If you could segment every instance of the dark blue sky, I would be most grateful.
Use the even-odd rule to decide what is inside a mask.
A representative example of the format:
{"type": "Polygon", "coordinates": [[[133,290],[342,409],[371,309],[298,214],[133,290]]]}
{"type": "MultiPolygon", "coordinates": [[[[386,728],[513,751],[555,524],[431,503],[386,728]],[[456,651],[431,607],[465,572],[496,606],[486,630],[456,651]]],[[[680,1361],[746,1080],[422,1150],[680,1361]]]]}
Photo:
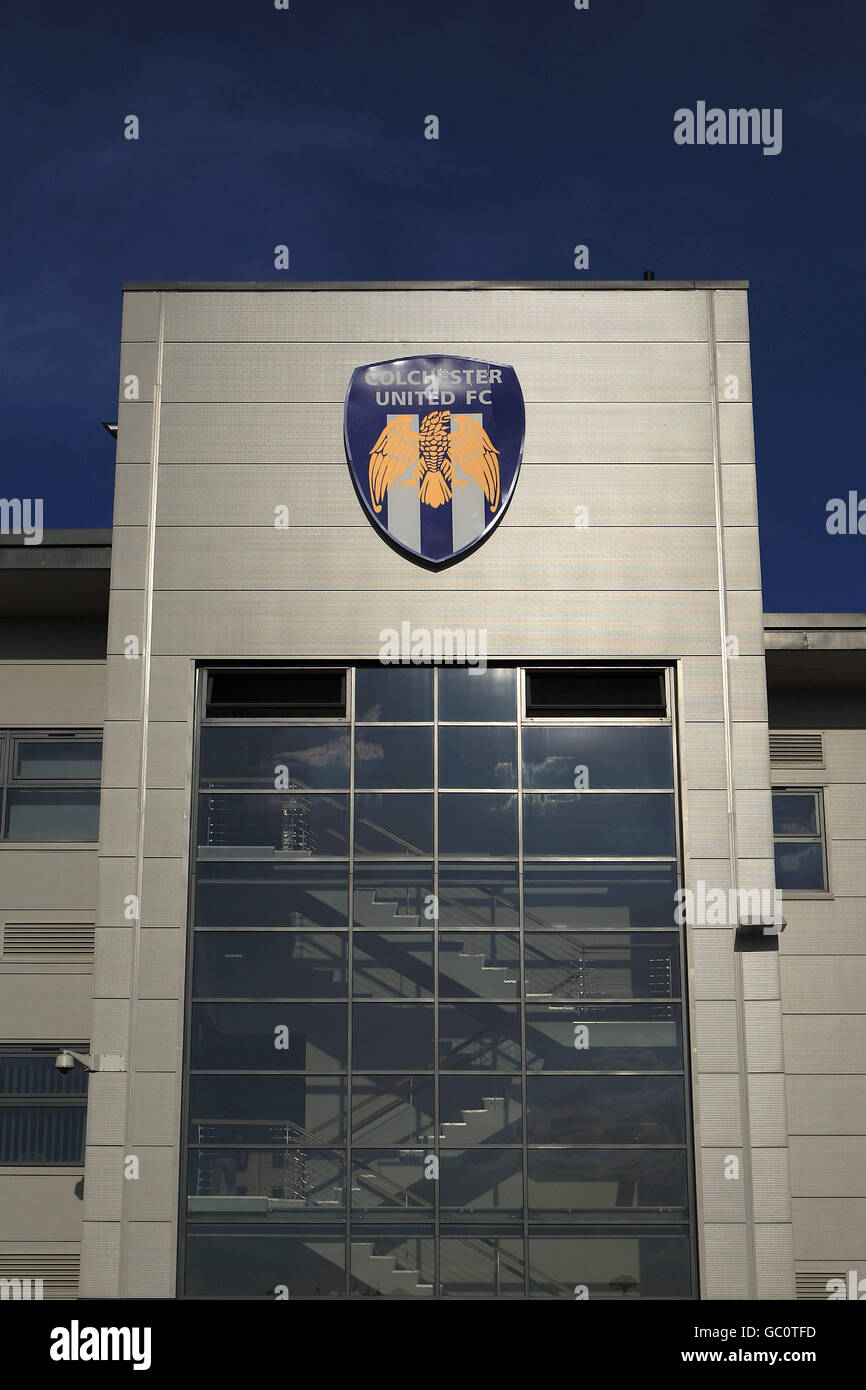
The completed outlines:
{"type": "Polygon", "coordinates": [[[289,244],[292,279],[637,279],[651,266],[659,279],[742,278],[751,281],[751,334],[766,609],[866,610],[866,536],[829,536],[824,528],[829,497],[866,494],[863,440],[865,12],[862,0],[726,0],[590,0],[589,11],[575,11],[573,0],[293,1],[287,13],[268,0],[68,1],[30,1],[6,12],[1,97],[5,206],[3,246],[3,496],[43,496],[46,527],[110,525],[114,447],[99,420],[115,417],[122,280],[274,280],[273,246],[289,244]],[[783,108],[783,150],[765,157],[759,147],[680,147],[673,142],[673,111],[702,101],[721,107],[783,108]],[[574,271],[572,249],[579,242],[590,246],[589,273],[574,271]],[[140,117],[140,141],[123,139],[123,117],[140,117]],[[422,138],[428,112],[441,119],[439,142],[422,138]]]}

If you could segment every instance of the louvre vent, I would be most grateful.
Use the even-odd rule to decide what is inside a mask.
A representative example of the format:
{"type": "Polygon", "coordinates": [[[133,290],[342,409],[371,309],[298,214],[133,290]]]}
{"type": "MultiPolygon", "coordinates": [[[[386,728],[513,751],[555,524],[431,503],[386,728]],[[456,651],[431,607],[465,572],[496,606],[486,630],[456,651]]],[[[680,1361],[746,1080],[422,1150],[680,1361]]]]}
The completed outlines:
{"type": "Polygon", "coordinates": [[[771,732],[769,736],[771,761],[772,765],[824,767],[823,749],[823,738],[820,732],[771,732]]]}
{"type": "Polygon", "coordinates": [[[6,922],[2,929],[2,960],[14,960],[60,958],[67,960],[88,960],[93,958],[95,933],[94,925],[82,923],[32,923],[6,922]]]}
{"type": "Polygon", "coordinates": [[[0,1282],[0,1296],[5,1300],[74,1299],[78,1294],[80,1255],[76,1252],[57,1254],[47,1253],[0,1253],[0,1282]]]}
{"type": "Polygon", "coordinates": [[[829,1297],[827,1286],[830,1279],[841,1279],[847,1288],[847,1271],[838,1269],[819,1271],[799,1271],[795,1273],[796,1300],[827,1301],[829,1297]]]}

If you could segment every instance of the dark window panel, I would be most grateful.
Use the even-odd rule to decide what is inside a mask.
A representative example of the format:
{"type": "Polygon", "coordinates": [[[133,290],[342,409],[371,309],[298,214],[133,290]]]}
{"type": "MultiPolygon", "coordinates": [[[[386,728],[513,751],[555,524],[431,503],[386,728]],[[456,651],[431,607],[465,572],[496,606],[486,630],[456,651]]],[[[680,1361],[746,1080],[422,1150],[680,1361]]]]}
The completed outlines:
{"type": "Polygon", "coordinates": [[[523,1212],[523,1170],[521,1149],[493,1148],[481,1149],[473,1148],[465,1150],[442,1151],[440,1158],[440,1219],[453,1222],[468,1220],[480,1215],[489,1220],[492,1215],[521,1217],[523,1212]]]}
{"type": "Polygon", "coordinates": [[[530,1075],[527,1079],[528,1139],[529,1144],[681,1144],[685,1142],[685,1110],[683,1077],[677,1076],[628,1075],[584,1076],[530,1075]]]}
{"type": "Polygon", "coordinates": [[[13,776],[20,779],[41,780],[99,780],[101,773],[102,741],[94,739],[53,739],[20,739],[15,742],[13,776]]]}
{"type": "Polygon", "coordinates": [[[197,927],[306,928],[332,928],[348,926],[348,865],[318,865],[296,861],[276,863],[206,863],[198,865],[196,879],[196,923],[197,927]]]}
{"type": "Polygon", "coordinates": [[[201,854],[244,857],[284,855],[303,856],[345,856],[348,852],[348,796],[344,794],[307,793],[291,789],[278,793],[204,793],[199,798],[199,845],[201,854]]]}
{"type": "Polygon", "coordinates": [[[493,856],[508,857],[517,854],[517,794],[445,793],[439,795],[439,855],[493,856]]]}
{"type": "Polygon", "coordinates": [[[356,855],[405,856],[431,856],[433,851],[433,794],[415,793],[399,793],[385,794],[368,792],[355,795],[355,851],[356,855]]]}
{"type": "Polygon", "coordinates": [[[191,1066],[196,1069],[209,1070],[337,1071],[346,1068],[346,1005],[327,1003],[226,1004],[194,1004],[192,1014],[191,1066]]]}
{"type": "Polygon", "coordinates": [[[438,670],[439,721],[450,721],[490,723],[516,721],[516,672],[513,668],[443,667],[438,670]]]}
{"type": "Polygon", "coordinates": [[[440,1260],[440,1296],[460,1299],[510,1297],[522,1297],[524,1292],[524,1256],[522,1239],[480,1237],[475,1231],[471,1237],[456,1238],[452,1233],[445,1232],[441,1241],[440,1260]]]}
{"type": "Polygon", "coordinates": [[[520,1078],[506,1075],[445,1075],[440,1078],[440,1141],[443,1146],[467,1147],[487,1144],[510,1145],[522,1143],[522,1103],[520,1078]]]}
{"type": "Polygon", "coordinates": [[[271,999],[345,998],[347,994],[347,934],[292,931],[199,932],[195,937],[193,993],[200,998],[271,999]]]}
{"type": "Polygon", "coordinates": [[[669,1235],[651,1235],[638,1227],[634,1232],[624,1232],[555,1236],[537,1235],[529,1240],[530,1297],[574,1299],[576,1285],[586,1286],[590,1299],[656,1298],[685,1299],[692,1297],[689,1239],[686,1232],[669,1235]]]}
{"type": "Polygon", "coordinates": [[[370,1002],[354,1004],[353,1065],[358,1068],[377,1070],[404,1068],[431,1069],[433,1064],[434,1012],[432,1003],[370,1002]]]}
{"type": "Polygon", "coordinates": [[[213,1221],[241,1217],[271,1221],[288,1218],[300,1211],[342,1212],[346,1207],[345,1158],[341,1154],[319,1148],[259,1149],[253,1147],[213,1146],[190,1151],[187,1179],[188,1212],[206,1215],[213,1221]]]}
{"type": "Polygon", "coordinates": [[[618,1222],[686,1220],[688,1208],[688,1189],[685,1151],[660,1149],[656,1150],[602,1149],[596,1150],[552,1148],[528,1150],[528,1182],[530,1219],[569,1217],[576,1221],[610,1220],[618,1222]]]}
{"type": "Polygon", "coordinates": [[[773,823],[774,834],[780,836],[813,836],[819,834],[819,823],[817,805],[817,795],[813,792],[773,792],[772,797],[773,823]]]}
{"type": "Polygon", "coordinates": [[[433,1239],[399,1233],[387,1236],[364,1233],[353,1237],[351,1248],[351,1295],[357,1297],[422,1298],[430,1297],[434,1294],[435,1260],[433,1239]]]}
{"type": "Polygon", "coordinates": [[[207,717],[264,718],[292,718],[345,716],[346,710],[346,676],[344,670],[331,670],[259,668],[255,670],[214,670],[208,674],[206,709],[207,717]]]}
{"type": "Polygon", "coordinates": [[[439,866],[439,928],[467,929],[519,928],[519,913],[518,873],[516,864],[467,864],[444,863],[439,866]]]}
{"type": "Polygon", "coordinates": [[[352,1153],[352,1212],[396,1208],[404,1211],[409,1219],[416,1219],[432,1213],[435,1197],[435,1180],[424,1148],[369,1149],[354,1147],[352,1153]],[[425,1176],[425,1170],[432,1172],[430,1177],[425,1176]]]}
{"type": "Polygon", "coordinates": [[[531,717],[573,717],[663,716],[666,712],[664,672],[660,671],[610,670],[590,670],[575,668],[529,669],[526,673],[526,693],[527,715],[531,717]]]}
{"type": "Polygon", "coordinates": [[[519,1006],[510,1004],[492,1004],[484,1002],[462,1004],[442,1004],[439,1009],[439,1055],[441,1069],[456,1071],[474,1069],[486,1071],[507,1071],[520,1069],[521,1052],[519,1006]]]}
{"type": "Polygon", "coordinates": [[[411,999],[432,998],[434,991],[433,962],[433,932],[399,933],[382,933],[366,932],[354,938],[353,981],[353,996],[357,999],[411,999]]]}
{"type": "Polygon", "coordinates": [[[394,929],[426,928],[436,921],[433,901],[433,866],[398,864],[356,864],[354,875],[354,921],[357,928],[394,929]]]}
{"type": "Polygon", "coordinates": [[[4,829],[5,839],[12,841],[53,841],[96,842],[98,838],[100,793],[98,788],[75,788],[71,787],[41,788],[9,787],[6,796],[6,821],[4,829]]]}
{"type": "Polygon", "coordinates": [[[528,793],[524,795],[524,853],[528,856],[591,856],[595,855],[674,856],[676,852],[676,839],[673,795],[641,793],[605,793],[591,794],[528,793]]]}
{"type": "Polygon", "coordinates": [[[826,889],[826,881],[823,846],[820,842],[791,840],[787,841],[776,841],[774,848],[776,882],[778,889],[793,891],[822,891],[826,889]]]}
{"type": "Polygon", "coordinates": [[[349,732],[346,726],[236,726],[213,725],[203,727],[201,738],[200,783],[202,789],[233,788],[243,786],[281,790],[288,784],[305,788],[341,789],[349,787],[349,732]]]}
{"type": "Polygon", "coordinates": [[[433,717],[433,672],[432,668],[388,666],[371,668],[357,668],[355,674],[355,718],[358,723],[389,722],[418,722],[431,721],[433,717]]]}
{"type": "Polygon", "coordinates": [[[84,1163],[86,1111],[84,1104],[50,1105],[11,1105],[0,1103],[0,1165],[80,1165],[84,1163]]]}
{"type": "Polygon", "coordinates": [[[87,1092],[89,1074],[85,1068],[77,1065],[68,1073],[60,1073],[54,1065],[58,1049],[42,1052],[31,1052],[23,1048],[19,1051],[0,1051],[0,1099],[15,1097],[64,1096],[83,1096],[87,1092]]]}
{"type": "Polygon", "coordinates": [[[678,938],[675,933],[658,932],[606,933],[534,932],[526,936],[525,953],[527,1001],[556,1001],[574,999],[677,998],[680,993],[678,938]]]}
{"type": "Polygon", "coordinates": [[[526,1068],[536,1070],[591,1071],[601,1070],[640,1071],[680,1070],[683,1064],[680,1006],[666,1003],[601,1005],[578,1003],[574,1005],[526,1005],[526,1068]]]}
{"type": "Polygon", "coordinates": [[[353,1075],[352,1080],[353,1108],[353,1144],[380,1147],[431,1143],[433,1139],[434,1099],[434,1078],[428,1075],[383,1075],[371,1076],[353,1075]]]}
{"type": "Polygon", "coordinates": [[[527,930],[585,928],[661,927],[673,925],[677,879],[675,864],[624,864],[613,865],[577,865],[539,864],[527,865],[525,875],[525,922],[527,930]]]}
{"type": "Polygon", "coordinates": [[[439,932],[439,990],[441,998],[472,998],[517,999],[520,992],[520,947],[518,934],[505,932],[460,934],[439,932]]]}
{"type": "Polygon", "coordinates": [[[433,734],[431,728],[378,726],[358,727],[355,733],[355,784],[358,789],[371,788],[433,788],[433,734]]]}
{"type": "Polygon", "coordinates": [[[267,1146],[305,1144],[338,1145],[346,1141],[346,1078],[330,1075],[319,1076],[311,1075],[192,1075],[189,1088],[189,1142],[195,1144],[267,1146]]]}
{"type": "Polygon", "coordinates": [[[503,726],[489,727],[474,725],[441,726],[439,730],[439,785],[444,788],[517,788],[516,729],[503,726]]]}
{"type": "Polygon", "coordinates": [[[672,738],[670,726],[614,726],[570,725],[550,726],[525,726],[522,732],[523,788],[673,788],[672,738]]]}
{"type": "Polygon", "coordinates": [[[277,1289],[287,1288],[290,1299],[341,1297],[345,1294],[345,1238],[338,1230],[304,1228],[303,1233],[289,1233],[278,1228],[271,1231],[240,1227],[230,1231],[217,1228],[190,1228],[187,1237],[185,1293],[194,1297],[261,1299],[273,1302],[277,1289]]]}

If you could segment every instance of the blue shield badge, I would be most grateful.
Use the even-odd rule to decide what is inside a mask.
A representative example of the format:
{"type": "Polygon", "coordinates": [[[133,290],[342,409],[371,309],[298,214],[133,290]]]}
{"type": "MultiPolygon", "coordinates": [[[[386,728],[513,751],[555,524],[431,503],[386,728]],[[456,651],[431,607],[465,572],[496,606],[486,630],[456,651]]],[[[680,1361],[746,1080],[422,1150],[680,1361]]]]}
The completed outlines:
{"type": "Polygon", "coordinates": [[[434,566],[441,566],[470,551],[496,527],[512,497],[521,462],[525,423],[524,401],[513,367],[466,358],[425,355],[356,367],[347,392],[345,411],[345,444],[351,472],[359,497],[374,523],[400,551],[434,566]]]}

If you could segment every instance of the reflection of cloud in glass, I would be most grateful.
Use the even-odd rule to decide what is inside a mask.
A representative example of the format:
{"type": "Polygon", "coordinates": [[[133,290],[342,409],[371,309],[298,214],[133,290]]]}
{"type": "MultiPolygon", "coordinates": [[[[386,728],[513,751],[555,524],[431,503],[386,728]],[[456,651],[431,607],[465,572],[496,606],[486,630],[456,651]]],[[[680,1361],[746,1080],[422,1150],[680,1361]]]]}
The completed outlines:
{"type": "Polygon", "coordinates": [[[356,759],[361,762],[384,761],[384,749],[382,744],[372,742],[359,738],[356,740],[356,759]]]}
{"type": "Polygon", "coordinates": [[[333,764],[345,765],[346,755],[345,735],[341,732],[325,743],[306,749],[293,748],[278,755],[279,759],[290,765],[294,763],[314,767],[323,767],[333,764]]]}

